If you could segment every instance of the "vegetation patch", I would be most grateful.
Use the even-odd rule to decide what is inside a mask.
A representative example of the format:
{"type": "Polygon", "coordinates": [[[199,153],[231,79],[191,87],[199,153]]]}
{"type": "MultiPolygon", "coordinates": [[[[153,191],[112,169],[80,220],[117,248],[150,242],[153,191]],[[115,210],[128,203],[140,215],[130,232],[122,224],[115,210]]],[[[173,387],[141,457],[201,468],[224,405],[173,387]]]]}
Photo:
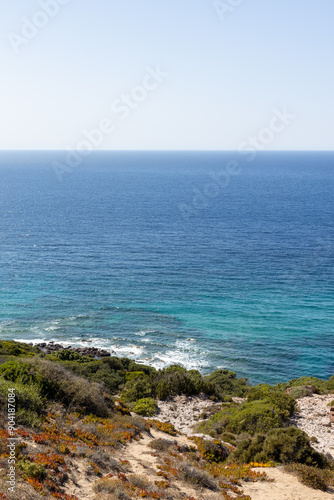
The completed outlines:
{"type": "Polygon", "coordinates": [[[133,411],[137,414],[148,417],[153,416],[156,414],[157,410],[157,406],[153,398],[144,398],[137,401],[133,408],[133,411]]]}
{"type": "Polygon", "coordinates": [[[205,380],[214,385],[216,390],[216,393],[222,396],[228,395],[233,396],[243,397],[247,394],[249,387],[248,380],[245,378],[237,378],[236,373],[229,371],[225,369],[221,369],[215,371],[209,375],[205,376],[205,380]]]}
{"type": "Polygon", "coordinates": [[[267,435],[260,434],[253,438],[249,438],[242,441],[228,459],[239,463],[262,462],[268,462],[270,461],[285,464],[296,462],[302,464],[323,468],[329,465],[325,456],[315,451],[310,444],[310,439],[305,432],[294,427],[285,428],[270,430],[267,435]]]}
{"type": "Polygon", "coordinates": [[[22,356],[28,357],[29,356],[33,356],[42,352],[38,347],[32,346],[28,344],[14,341],[10,341],[0,340],[0,355],[3,356],[3,355],[19,357],[22,356]]]}

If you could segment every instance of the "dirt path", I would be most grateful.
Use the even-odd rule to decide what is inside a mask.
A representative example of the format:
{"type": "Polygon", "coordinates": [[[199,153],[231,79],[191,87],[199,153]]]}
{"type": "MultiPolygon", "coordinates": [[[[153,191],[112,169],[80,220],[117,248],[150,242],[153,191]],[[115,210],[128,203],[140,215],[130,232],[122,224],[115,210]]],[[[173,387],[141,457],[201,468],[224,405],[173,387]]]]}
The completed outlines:
{"type": "Polygon", "coordinates": [[[294,475],[288,474],[280,467],[273,468],[257,468],[253,470],[264,472],[267,474],[270,479],[274,479],[274,482],[248,483],[244,483],[242,487],[245,494],[250,496],[254,500],[329,500],[334,498],[334,491],[328,493],[312,489],[306,486],[302,485],[294,475]]]}

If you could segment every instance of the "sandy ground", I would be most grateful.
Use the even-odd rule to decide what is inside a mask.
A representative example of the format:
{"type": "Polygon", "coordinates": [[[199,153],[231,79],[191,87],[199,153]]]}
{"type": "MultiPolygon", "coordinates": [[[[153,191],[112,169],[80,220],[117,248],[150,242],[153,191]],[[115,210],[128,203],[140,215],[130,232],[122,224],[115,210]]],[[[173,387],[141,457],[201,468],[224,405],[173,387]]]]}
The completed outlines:
{"type": "Polygon", "coordinates": [[[334,399],[334,394],[330,395],[315,395],[302,398],[297,400],[299,411],[295,413],[291,421],[292,424],[303,430],[311,437],[316,437],[318,442],[312,443],[312,445],[316,450],[326,454],[330,454],[333,459],[334,457],[334,423],[329,427],[329,413],[330,407],[328,406],[334,399]]]}
{"type": "MultiPolygon", "coordinates": [[[[130,462],[132,472],[149,477],[153,481],[158,479],[157,472],[158,459],[152,455],[152,450],[148,445],[152,438],[174,439],[180,444],[189,443],[187,436],[195,435],[193,426],[199,422],[203,412],[208,416],[220,409],[220,403],[214,403],[204,396],[198,397],[178,396],[158,403],[159,411],[155,418],[164,422],[169,421],[182,435],[173,438],[158,431],[152,430],[152,436],[146,435],[140,441],[132,443],[122,449],[121,453],[115,452],[119,457],[130,462]]],[[[319,500],[334,499],[334,490],[326,493],[303,486],[294,475],[286,473],[281,466],[276,468],[254,469],[266,473],[273,482],[242,483],[242,487],[245,495],[249,495],[252,500],[319,500]]],[[[298,400],[299,411],[293,418],[291,423],[304,430],[311,436],[317,437],[318,441],[313,446],[320,451],[334,454],[333,441],[334,427],[328,427],[329,417],[329,409],[328,404],[333,400],[334,396],[320,396],[316,395],[298,400]]],[[[92,487],[96,479],[91,478],[86,474],[84,462],[77,461],[74,465],[76,470],[68,484],[67,493],[76,495],[83,500],[90,500],[94,498],[92,487]]],[[[192,496],[198,500],[217,500],[222,498],[221,493],[201,493],[183,484],[182,489],[188,497],[192,496]]]]}
{"type": "MultiPolygon", "coordinates": [[[[160,461],[154,454],[152,449],[148,445],[152,439],[163,439],[176,440],[179,445],[185,444],[192,445],[194,444],[188,440],[186,436],[179,436],[175,438],[155,430],[151,430],[151,435],[144,434],[142,439],[135,441],[130,444],[115,452],[115,458],[129,461],[129,467],[132,473],[147,477],[151,481],[160,480],[162,479],[156,474],[160,471],[156,468],[160,461]]],[[[84,461],[77,460],[71,464],[75,467],[76,471],[70,475],[70,480],[67,484],[66,491],[67,495],[75,495],[81,500],[92,500],[96,497],[92,488],[97,478],[87,476],[87,470],[84,461]]],[[[186,496],[196,498],[196,500],[221,500],[223,496],[218,492],[212,492],[200,494],[197,490],[183,482],[178,484],[179,487],[186,496]]]]}
{"type": "MultiPolygon", "coordinates": [[[[249,495],[252,500],[328,500],[334,498],[334,490],[330,492],[326,493],[306,487],[300,483],[295,476],[284,472],[283,467],[276,467],[274,468],[257,468],[253,470],[267,473],[266,474],[274,482],[258,482],[254,483],[246,482],[241,483],[245,495],[249,495]]],[[[120,454],[118,451],[115,455],[121,455],[122,460],[129,460],[132,472],[141,475],[148,477],[153,481],[159,478],[157,472],[158,459],[152,455],[152,450],[148,445],[152,438],[174,439],[180,444],[189,444],[187,437],[183,435],[172,438],[158,431],[152,431],[152,436],[146,435],[139,441],[131,444],[123,448],[120,454]]],[[[83,462],[76,462],[77,472],[72,476],[75,482],[69,481],[66,493],[77,495],[79,499],[87,500],[91,500],[95,497],[92,487],[97,478],[87,478],[85,467],[83,462]]],[[[218,500],[223,498],[221,494],[212,492],[202,494],[183,483],[182,490],[188,497],[193,497],[197,500],[218,500]]]]}
{"type": "Polygon", "coordinates": [[[269,478],[274,480],[274,482],[248,483],[243,483],[242,488],[245,494],[250,496],[254,500],[319,500],[334,499],[334,491],[328,492],[324,492],[312,489],[306,486],[302,485],[294,475],[288,474],[280,467],[273,468],[257,468],[253,470],[265,472],[269,478]]]}
{"type": "Polygon", "coordinates": [[[204,395],[200,396],[181,396],[171,397],[164,401],[158,401],[158,414],[153,418],[155,418],[163,422],[170,422],[175,428],[178,431],[189,436],[194,434],[193,426],[204,419],[200,418],[204,411],[206,412],[207,416],[221,409],[221,403],[214,403],[209,398],[204,395]]]}

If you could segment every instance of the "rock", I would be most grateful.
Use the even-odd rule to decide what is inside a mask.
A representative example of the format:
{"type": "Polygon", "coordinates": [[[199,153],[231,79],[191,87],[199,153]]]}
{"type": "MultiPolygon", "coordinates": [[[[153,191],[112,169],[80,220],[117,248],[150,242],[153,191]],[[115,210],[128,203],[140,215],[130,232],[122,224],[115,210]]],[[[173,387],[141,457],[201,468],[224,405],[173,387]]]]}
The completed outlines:
{"type": "Polygon", "coordinates": [[[331,407],[330,412],[330,422],[333,423],[334,423],[334,407],[331,407]]]}

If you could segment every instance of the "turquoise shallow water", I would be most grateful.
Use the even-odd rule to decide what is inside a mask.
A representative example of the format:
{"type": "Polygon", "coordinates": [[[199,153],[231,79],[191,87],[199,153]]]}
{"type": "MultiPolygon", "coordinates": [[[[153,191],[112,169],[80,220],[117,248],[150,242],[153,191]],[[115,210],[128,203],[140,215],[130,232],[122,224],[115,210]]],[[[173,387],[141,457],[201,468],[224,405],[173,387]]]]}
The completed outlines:
{"type": "Polygon", "coordinates": [[[54,159],[63,160],[64,153],[30,153],[0,153],[0,266],[0,338],[11,338],[29,341],[56,340],[68,345],[88,345],[84,341],[159,367],[175,362],[206,372],[225,366],[255,382],[276,382],[303,375],[314,375],[325,378],[334,374],[333,336],[334,332],[334,199],[334,153],[260,153],[252,164],[236,153],[95,153],[59,182],[51,166],[54,159]],[[240,173],[226,178],[226,164],[232,160],[238,162],[240,173]]]}

